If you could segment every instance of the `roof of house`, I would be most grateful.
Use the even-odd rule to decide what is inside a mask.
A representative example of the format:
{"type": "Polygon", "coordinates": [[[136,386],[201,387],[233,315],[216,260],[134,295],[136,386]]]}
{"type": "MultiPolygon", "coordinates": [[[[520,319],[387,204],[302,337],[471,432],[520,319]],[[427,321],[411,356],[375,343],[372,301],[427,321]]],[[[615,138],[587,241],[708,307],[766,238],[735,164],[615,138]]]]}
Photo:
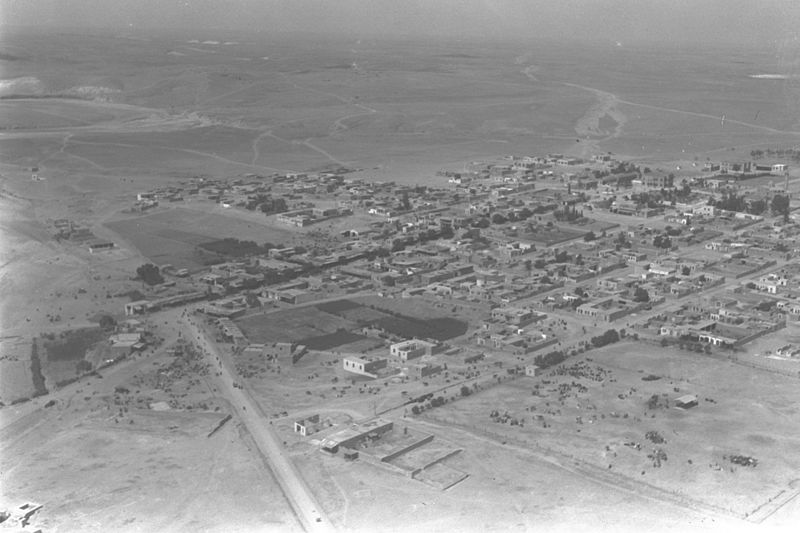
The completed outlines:
{"type": "Polygon", "coordinates": [[[675,400],[675,402],[683,404],[693,403],[697,402],[697,397],[694,395],[689,394],[680,397],[675,400]]]}

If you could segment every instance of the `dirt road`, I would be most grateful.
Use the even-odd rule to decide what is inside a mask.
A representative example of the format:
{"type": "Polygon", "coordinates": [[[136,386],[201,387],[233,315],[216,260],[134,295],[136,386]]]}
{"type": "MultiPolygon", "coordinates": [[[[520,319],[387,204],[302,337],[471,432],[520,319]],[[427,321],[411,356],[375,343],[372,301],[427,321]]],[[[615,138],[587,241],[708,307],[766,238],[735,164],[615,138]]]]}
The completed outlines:
{"type": "Polygon", "coordinates": [[[285,453],[277,436],[266,417],[244,386],[243,380],[237,378],[234,363],[229,352],[218,348],[215,342],[208,339],[195,317],[188,314],[180,319],[189,338],[197,342],[207,361],[212,364],[213,372],[218,383],[218,389],[235,408],[236,413],[248,429],[260,451],[267,460],[285,495],[295,511],[305,530],[311,532],[333,532],[335,529],[292,462],[285,453]]]}

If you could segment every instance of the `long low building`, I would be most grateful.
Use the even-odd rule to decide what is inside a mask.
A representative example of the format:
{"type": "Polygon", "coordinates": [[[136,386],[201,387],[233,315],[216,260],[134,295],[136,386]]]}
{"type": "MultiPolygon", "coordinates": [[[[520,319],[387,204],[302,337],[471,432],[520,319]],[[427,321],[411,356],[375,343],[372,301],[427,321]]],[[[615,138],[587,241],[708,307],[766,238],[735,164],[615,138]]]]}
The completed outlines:
{"type": "Polygon", "coordinates": [[[142,314],[160,309],[166,307],[181,305],[196,301],[201,300],[207,297],[207,293],[196,291],[194,292],[184,293],[153,300],[142,300],[126,303],[124,307],[125,313],[127,315],[142,314]]]}
{"type": "Polygon", "coordinates": [[[362,442],[368,439],[378,438],[393,429],[393,422],[380,418],[376,418],[366,422],[353,424],[349,427],[333,434],[323,439],[320,445],[321,450],[331,453],[336,453],[340,447],[347,448],[355,448],[362,442]]]}

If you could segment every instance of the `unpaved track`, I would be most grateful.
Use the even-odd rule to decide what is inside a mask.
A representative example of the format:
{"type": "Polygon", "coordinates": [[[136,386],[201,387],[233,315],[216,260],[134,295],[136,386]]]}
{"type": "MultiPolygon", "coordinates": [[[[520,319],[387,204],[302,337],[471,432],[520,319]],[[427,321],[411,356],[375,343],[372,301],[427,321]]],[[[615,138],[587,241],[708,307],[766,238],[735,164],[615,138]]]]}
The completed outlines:
{"type": "Polygon", "coordinates": [[[234,362],[227,351],[218,349],[215,343],[209,340],[192,315],[180,318],[190,338],[197,342],[207,361],[211,364],[218,382],[218,390],[231,402],[238,416],[247,428],[260,451],[267,460],[285,495],[305,530],[311,532],[333,532],[335,529],[302,477],[283,449],[279,439],[265,415],[246,389],[234,387],[234,381],[243,385],[243,380],[236,378],[234,362]]]}

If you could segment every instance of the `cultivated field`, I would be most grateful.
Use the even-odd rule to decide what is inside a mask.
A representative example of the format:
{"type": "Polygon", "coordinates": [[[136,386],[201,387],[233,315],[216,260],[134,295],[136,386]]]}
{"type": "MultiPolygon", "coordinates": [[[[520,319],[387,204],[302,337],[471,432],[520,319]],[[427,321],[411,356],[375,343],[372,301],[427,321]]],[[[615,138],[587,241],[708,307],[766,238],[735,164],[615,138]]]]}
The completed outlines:
{"type": "Polygon", "coordinates": [[[276,342],[299,342],[303,339],[334,333],[341,329],[351,329],[354,324],[334,315],[320,311],[313,307],[298,308],[251,316],[237,321],[237,323],[250,341],[255,343],[276,342]]]}
{"type": "MultiPolygon", "coordinates": [[[[394,335],[404,338],[433,338],[439,340],[448,340],[464,334],[469,326],[466,322],[442,315],[442,311],[419,299],[396,306],[394,300],[367,298],[354,300],[340,300],[309,306],[251,316],[238,320],[239,326],[251,342],[295,342],[307,345],[311,349],[326,350],[337,348],[347,351],[343,346],[368,339],[355,330],[365,326],[374,326],[394,335]]],[[[383,341],[377,340],[372,343],[380,345],[383,341]]]]}
{"type": "Polygon", "coordinates": [[[553,226],[552,228],[541,227],[537,229],[536,233],[527,233],[523,235],[525,239],[542,244],[546,246],[550,246],[581,237],[590,230],[583,231],[553,226]]]}
{"type": "Polygon", "coordinates": [[[0,342],[0,401],[7,405],[16,400],[23,398],[29,398],[34,392],[31,367],[31,343],[30,339],[17,338],[3,338],[0,342]]]}

